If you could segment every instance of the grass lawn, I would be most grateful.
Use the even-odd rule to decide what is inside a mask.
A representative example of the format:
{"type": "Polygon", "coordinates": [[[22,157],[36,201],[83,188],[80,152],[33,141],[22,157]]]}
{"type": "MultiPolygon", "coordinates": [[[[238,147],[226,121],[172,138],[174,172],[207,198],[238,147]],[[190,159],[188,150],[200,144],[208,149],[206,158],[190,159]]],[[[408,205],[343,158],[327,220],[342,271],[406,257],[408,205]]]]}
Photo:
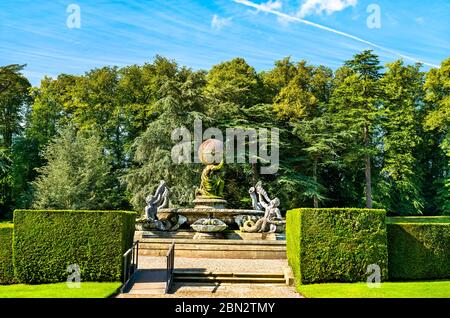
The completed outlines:
{"type": "Polygon", "coordinates": [[[19,284],[9,285],[0,285],[0,298],[106,298],[114,295],[121,285],[119,282],[101,282],[103,283],[95,282],[81,282],[81,288],[68,288],[67,283],[63,283],[32,285],[19,284]]]}
{"type": "Polygon", "coordinates": [[[450,223],[450,216],[425,216],[427,217],[421,216],[409,216],[405,217],[387,217],[386,220],[387,223],[445,223],[450,223]]]}
{"type": "Polygon", "coordinates": [[[302,295],[308,298],[450,298],[450,281],[422,281],[418,282],[387,282],[381,283],[381,288],[369,288],[366,283],[332,283],[322,284],[300,285],[297,289],[302,295]]]}
{"type": "Polygon", "coordinates": [[[9,227],[13,226],[13,223],[9,221],[0,221],[0,228],[5,227],[9,227]]]}

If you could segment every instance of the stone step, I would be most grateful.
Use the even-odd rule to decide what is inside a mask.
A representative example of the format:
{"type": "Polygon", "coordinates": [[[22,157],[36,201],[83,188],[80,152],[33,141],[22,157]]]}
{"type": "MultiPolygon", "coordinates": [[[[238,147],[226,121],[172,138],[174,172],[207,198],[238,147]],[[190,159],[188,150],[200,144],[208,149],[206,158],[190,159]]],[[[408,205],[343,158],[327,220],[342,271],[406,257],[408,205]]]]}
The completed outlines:
{"type": "Polygon", "coordinates": [[[282,273],[261,273],[241,272],[243,273],[226,272],[198,271],[192,270],[174,270],[175,277],[195,276],[212,277],[254,277],[277,278],[283,278],[286,276],[282,273]]]}
{"type": "Polygon", "coordinates": [[[286,284],[286,280],[284,274],[280,273],[239,273],[217,272],[207,272],[185,271],[174,271],[174,282],[193,283],[234,283],[232,284],[240,283],[263,284],[286,284]]]}
{"type": "Polygon", "coordinates": [[[198,240],[181,238],[148,237],[144,236],[139,238],[139,255],[144,256],[165,256],[172,242],[175,241],[175,257],[200,258],[251,259],[286,259],[286,246],[284,240],[258,240],[254,239],[250,240],[226,239],[204,239],[198,240]]]}
{"type": "MultiPolygon", "coordinates": [[[[195,244],[190,242],[181,242],[177,241],[175,247],[175,257],[198,258],[214,258],[237,259],[286,259],[286,248],[284,244],[247,244],[247,242],[242,242],[239,244],[225,244],[199,243],[195,244]]],[[[139,256],[165,256],[170,246],[171,242],[153,242],[145,241],[139,243],[139,256]]]]}
{"type": "Polygon", "coordinates": [[[206,282],[213,283],[211,282],[224,283],[241,283],[264,284],[286,284],[285,278],[270,278],[248,277],[199,277],[195,276],[191,277],[187,276],[185,277],[178,277],[174,278],[174,282],[179,282],[191,283],[200,282],[206,282]]]}

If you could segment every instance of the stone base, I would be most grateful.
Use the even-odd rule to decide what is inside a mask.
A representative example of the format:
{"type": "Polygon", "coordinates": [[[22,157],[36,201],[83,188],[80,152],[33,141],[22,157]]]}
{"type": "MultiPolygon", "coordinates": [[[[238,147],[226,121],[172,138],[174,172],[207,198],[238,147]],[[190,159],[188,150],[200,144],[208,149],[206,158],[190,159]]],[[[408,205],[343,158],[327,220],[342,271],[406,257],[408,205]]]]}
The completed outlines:
{"type": "Polygon", "coordinates": [[[221,259],[225,258],[234,259],[286,259],[286,241],[282,235],[271,233],[238,233],[226,231],[219,234],[225,237],[212,239],[208,238],[193,239],[194,235],[199,234],[192,231],[168,232],[136,232],[135,234],[135,240],[139,240],[139,255],[146,256],[165,256],[173,241],[175,241],[175,257],[198,258],[214,258],[221,259]]]}
{"type": "Polygon", "coordinates": [[[215,198],[201,196],[197,196],[195,200],[193,200],[194,205],[195,203],[195,208],[199,208],[202,209],[206,208],[219,209],[225,209],[225,208],[227,201],[219,197],[215,198]]]}

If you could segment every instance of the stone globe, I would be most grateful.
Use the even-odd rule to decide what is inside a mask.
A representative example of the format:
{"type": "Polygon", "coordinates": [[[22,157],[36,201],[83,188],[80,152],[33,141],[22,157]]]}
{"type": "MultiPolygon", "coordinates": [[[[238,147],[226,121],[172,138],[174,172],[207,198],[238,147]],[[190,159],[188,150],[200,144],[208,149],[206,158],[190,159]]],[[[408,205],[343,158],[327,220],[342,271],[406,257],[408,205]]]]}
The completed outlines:
{"type": "Polygon", "coordinates": [[[217,139],[208,139],[201,144],[198,151],[198,156],[200,161],[205,165],[218,164],[222,161],[223,157],[223,142],[217,139]]]}

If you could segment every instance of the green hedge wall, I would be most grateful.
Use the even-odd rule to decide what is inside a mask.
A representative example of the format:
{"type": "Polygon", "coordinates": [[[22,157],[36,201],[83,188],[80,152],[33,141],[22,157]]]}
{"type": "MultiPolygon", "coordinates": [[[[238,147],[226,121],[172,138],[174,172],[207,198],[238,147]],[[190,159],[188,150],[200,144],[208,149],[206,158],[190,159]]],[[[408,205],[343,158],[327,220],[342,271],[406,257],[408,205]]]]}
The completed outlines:
{"type": "Polygon", "coordinates": [[[298,284],[303,284],[329,282],[346,282],[367,281],[367,265],[376,264],[381,267],[381,279],[386,281],[388,264],[387,239],[385,219],[385,210],[341,208],[323,209],[302,208],[288,211],[286,233],[288,262],[292,268],[298,284]]]}
{"type": "Polygon", "coordinates": [[[10,284],[14,282],[13,252],[12,251],[13,229],[13,224],[5,223],[0,223],[0,284],[10,284]]]}
{"type": "Polygon", "coordinates": [[[82,281],[120,281],[123,266],[122,255],[132,244],[134,232],[135,213],[124,211],[61,211],[15,210],[14,215],[14,237],[13,244],[15,275],[19,282],[28,283],[49,283],[66,281],[69,275],[67,269],[69,265],[75,264],[80,267],[82,281]]]}
{"type": "Polygon", "coordinates": [[[389,272],[391,280],[414,280],[437,279],[450,279],[450,217],[389,217],[387,220],[389,263],[389,272]]]}

